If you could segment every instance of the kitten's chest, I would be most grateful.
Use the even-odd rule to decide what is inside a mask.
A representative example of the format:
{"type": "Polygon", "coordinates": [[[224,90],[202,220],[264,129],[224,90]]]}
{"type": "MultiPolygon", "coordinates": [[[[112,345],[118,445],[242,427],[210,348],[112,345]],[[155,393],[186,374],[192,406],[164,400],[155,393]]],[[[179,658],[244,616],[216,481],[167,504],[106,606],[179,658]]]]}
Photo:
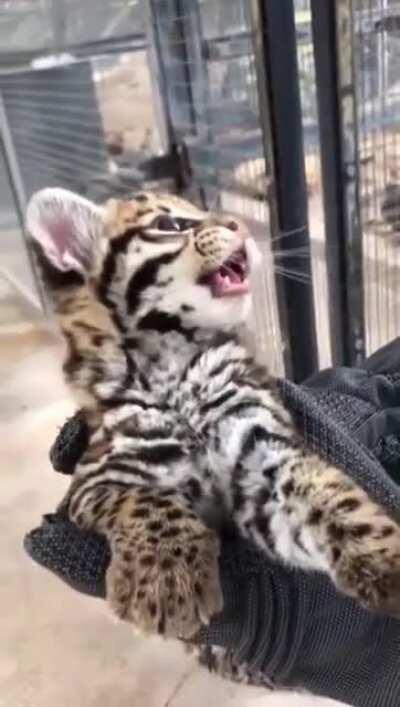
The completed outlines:
{"type": "Polygon", "coordinates": [[[192,396],[185,395],[186,404],[175,405],[176,397],[173,390],[169,396],[164,389],[163,394],[158,398],[147,399],[146,404],[123,405],[120,409],[110,411],[105,417],[104,424],[111,437],[111,444],[104,467],[110,480],[120,481],[120,475],[128,475],[133,484],[175,488],[191,501],[198,515],[210,526],[215,527],[224,521],[225,495],[222,491],[220,481],[211,463],[209,434],[199,424],[201,403],[192,396]],[[119,469],[122,462],[124,469],[119,469]]]}
{"type": "Polygon", "coordinates": [[[203,427],[204,416],[202,413],[203,397],[196,394],[196,386],[181,386],[172,375],[170,380],[159,371],[159,380],[152,380],[151,392],[147,394],[132,390],[132,404],[123,405],[118,409],[112,409],[105,415],[104,424],[111,431],[112,443],[112,457],[124,455],[132,466],[140,462],[141,468],[156,486],[173,485],[195,497],[213,497],[219,494],[219,484],[212,469],[210,453],[210,430],[203,427]]]}
{"type": "Polygon", "coordinates": [[[168,466],[168,478],[175,483],[181,480],[179,476],[188,465],[199,470],[199,476],[204,476],[206,472],[207,458],[207,438],[199,429],[190,424],[190,419],[178,409],[171,405],[166,395],[150,404],[126,406],[119,411],[113,411],[112,415],[106,417],[105,422],[106,426],[111,427],[112,448],[114,453],[123,450],[134,455],[146,449],[159,449],[159,464],[154,466],[154,471],[161,478],[168,466]],[[169,454],[175,447],[177,454],[169,454]]]}

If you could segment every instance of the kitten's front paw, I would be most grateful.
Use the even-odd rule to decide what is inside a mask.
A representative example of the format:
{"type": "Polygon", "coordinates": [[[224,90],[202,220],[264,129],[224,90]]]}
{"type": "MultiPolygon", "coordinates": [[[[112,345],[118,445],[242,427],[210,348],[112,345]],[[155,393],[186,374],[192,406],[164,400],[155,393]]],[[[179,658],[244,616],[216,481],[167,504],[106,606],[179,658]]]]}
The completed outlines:
{"type": "Polygon", "coordinates": [[[348,558],[344,554],[337,566],[337,583],[338,589],[358,600],[366,609],[382,612],[400,619],[400,546],[399,554],[391,555],[381,554],[372,552],[348,558]]]}
{"type": "Polygon", "coordinates": [[[193,517],[184,519],[179,515],[179,523],[163,523],[160,519],[146,523],[146,533],[136,534],[128,530],[120,531],[112,541],[112,559],[107,575],[107,598],[114,612],[121,618],[129,621],[146,633],[157,633],[167,637],[190,638],[217,613],[222,609],[222,596],[219,579],[218,557],[219,553],[219,542],[215,534],[193,517]]]}

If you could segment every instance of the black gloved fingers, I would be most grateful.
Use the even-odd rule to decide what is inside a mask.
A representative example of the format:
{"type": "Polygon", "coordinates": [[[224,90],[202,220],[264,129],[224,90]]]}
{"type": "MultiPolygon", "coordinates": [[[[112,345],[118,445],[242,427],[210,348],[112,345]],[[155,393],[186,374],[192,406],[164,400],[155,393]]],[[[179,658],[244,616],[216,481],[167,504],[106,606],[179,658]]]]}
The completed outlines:
{"type": "Polygon", "coordinates": [[[48,569],[73,588],[88,595],[101,598],[105,598],[105,577],[107,568],[110,561],[110,550],[106,539],[102,536],[92,532],[86,532],[80,529],[65,516],[60,514],[46,514],[41,526],[29,532],[24,539],[24,547],[29,556],[37,563],[48,569]]]}
{"type": "Polygon", "coordinates": [[[78,411],[74,416],[70,418],[65,422],[52,446],[49,454],[52,465],[55,470],[64,474],[73,474],[76,465],[80,458],[87,448],[89,440],[89,430],[82,411],[78,411]]]}

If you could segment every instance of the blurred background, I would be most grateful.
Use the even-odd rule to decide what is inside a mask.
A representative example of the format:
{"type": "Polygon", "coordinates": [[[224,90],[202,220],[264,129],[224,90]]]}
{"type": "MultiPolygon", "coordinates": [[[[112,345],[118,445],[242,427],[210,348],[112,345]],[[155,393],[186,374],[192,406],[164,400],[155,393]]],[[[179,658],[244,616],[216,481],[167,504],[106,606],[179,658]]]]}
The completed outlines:
{"type": "Polygon", "coordinates": [[[103,603],[77,595],[29,561],[22,551],[22,536],[57,504],[65,490],[66,480],[51,472],[47,451],[73,405],[61,377],[62,349],[52,327],[44,289],[27,247],[23,216],[31,193],[45,186],[67,187],[99,202],[149,186],[181,193],[205,207],[231,211],[246,219],[263,253],[263,270],[256,287],[256,336],[260,354],[274,373],[302,381],[317,368],[332,365],[354,365],[400,332],[400,0],[39,0],[0,0],[0,417],[2,448],[2,493],[0,499],[1,612],[0,707],[98,707],[143,705],[150,707],[199,707],[208,701],[232,707],[323,704],[308,697],[266,695],[226,683],[199,670],[178,646],[133,638],[129,625],[116,628],[108,620],[103,603]]]}

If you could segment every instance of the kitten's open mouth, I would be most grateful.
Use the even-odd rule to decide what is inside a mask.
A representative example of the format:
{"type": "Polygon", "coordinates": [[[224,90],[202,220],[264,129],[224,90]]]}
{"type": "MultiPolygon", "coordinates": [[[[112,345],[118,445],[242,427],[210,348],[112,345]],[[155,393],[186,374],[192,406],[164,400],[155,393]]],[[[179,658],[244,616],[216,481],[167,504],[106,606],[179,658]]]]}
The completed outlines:
{"type": "Polygon", "coordinates": [[[245,253],[242,249],[235,252],[216,270],[202,277],[200,283],[209,286],[213,297],[221,297],[242,295],[249,292],[248,267],[247,258],[245,253]]]}

